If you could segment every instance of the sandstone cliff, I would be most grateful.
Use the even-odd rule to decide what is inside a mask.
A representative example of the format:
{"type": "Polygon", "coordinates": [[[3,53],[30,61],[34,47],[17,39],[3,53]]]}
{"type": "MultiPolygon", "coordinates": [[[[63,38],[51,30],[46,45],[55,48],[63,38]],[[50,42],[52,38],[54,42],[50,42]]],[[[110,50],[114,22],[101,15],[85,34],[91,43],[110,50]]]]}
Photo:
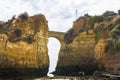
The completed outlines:
{"type": "Polygon", "coordinates": [[[95,38],[94,40],[95,35],[93,31],[94,30],[89,30],[89,34],[88,34],[85,32],[80,33],[78,36],[76,36],[72,43],[68,44],[65,44],[63,48],[63,44],[60,51],[59,56],[58,64],[56,69],[56,73],[60,75],[74,75],[72,74],[76,75],[77,72],[78,74],[81,70],[81,72],[89,73],[89,74],[93,72],[96,68],[97,70],[97,62],[95,58],[94,57],[94,53],[95,55],[94,51],[95,43],[95,38]]]}
{"type": "Polygon", "coordinates": [[[16,70],[17,73],[14,74],[20,73],[21,75],[23,70],[25,72],[24,75],[27,74],[34,75],[34,73],[38,75],[46,75],[48,71],[49,64],[49,60],[47,47],[48,37],[48,27],[47,20],[46,20],[44,15],[40,14],[29,17],[27,13],[23,13],[17,18],[14,17],[10,20],[6,22],[1,22],[0,27],[0,68],[1,70],[0,75],[5,72],[4,70],[6,70],[8,71],[12,69],[16,70]],[[3,73],[2,70],[4,71],[3,73]]]}
{"type": "Polygon", "coordinates": [[[24,76],[23,75],[31,76],[32,75],[37,76],[41,76],[46,75],[48,71],[49,61],[47,46],[48,41],[48,37],[54,37],[58,39],[61,43],[61,48],[59,54],[59,59],[57,64],[56,71],[55,73],[59,75],[76,75],[80,73],[78,72],[84,72],[87,74],[91,74],[96,70],[102,70],[105,68],[115,68],[115,70],[120,69],[120,57],[119,59],[120,53],[120,15],[111,11],[108,11],[103,14],[98,16],[91,16],[87,14],[74,21],[73,27],[68,31],[67,30],[66,34],[59,32],[48,31],[48,27],[47,22],[44,15],[40,14],[29,17],[27,13],[22,14],[17,18],[14,17],[6,22],[1,21],[0,24],[0,76],[4,76],[9,74],[10,77],[13,74],[24,76]]]}
{"type": "Polygon", "coordinates": [[[59,55],[59,58],[56,70],[56,74],[63,75],[71,75],[76,73],[77,74],[82,71],[83,72],[87,73],[85,74],[90,74],[94,72],[96,70],[102,70],[105,68],[115,68],[119,69],[120,67],[119,63],[120,63],[118,58],[120,50],[120,46],[119,42],[120,38],[120,25],[119,27],[120,21],[119,14],[116,13],[111,11],[107,11],[101,15],[97,16],[89,16],[88,14],[84,16],[81,17],[75,21],[74,20],[73,28],[72,28],[68,31],[66,33],[64,37],[64,45],[62,45],[59,55]],[[116,58],[116,60],[113,59],[116,58]],[[115,66],[112,66],[113,65],[115,66]]]}
{"type": "Polygon", "coordinates": [[[120,66],[119,62],[120,64],[120,59],[117,57],[120,57],[120,17],[118,14],[117,16],[104,26],[105,27],[103,32],[100,34],[100,38],[97,45],[96,44],[96,48],[97,50],[100,46],[99,45],[99,44],[103,44],[104,45],[100,47],[103,48],[100,50],[104,52],[99,53],[101,52],[98,51],[96,53],[98,58],[99,56],[99,60],[101,57],[102,59],[101,61],[106,68],[107,69],[111,69],[115,70],[114,69],[119,71],[120,66]],[[102,43],[101,41],[102,39],[102,43]]]}

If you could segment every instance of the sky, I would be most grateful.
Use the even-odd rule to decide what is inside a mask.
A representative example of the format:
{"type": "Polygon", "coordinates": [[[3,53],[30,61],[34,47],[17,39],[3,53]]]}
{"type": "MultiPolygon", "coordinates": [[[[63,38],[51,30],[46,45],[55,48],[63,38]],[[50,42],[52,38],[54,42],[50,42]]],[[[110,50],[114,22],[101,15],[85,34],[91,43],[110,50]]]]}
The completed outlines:
{"type": "Polygon", "coordinates": [[[14,15],[19,15],[19,14],[24,12],[28,12],[29,15],[33,15],[41,13],[45,15],[47,20],[48,20],[49,28],[50,30],[57,31],[65,32],[71,28],[74,20],[76,19],[76,15],[75,12],[77,9],[78,13],[77,17],[81,16],[87,13],[91,15],[97,15],[101,14],[107,10],[109,10],[117,12],[118,9],[120,9],[120,0],[0,0],[0,20],[4,20],[5,21],[9,19],[14,15]]]}
{"type": "MultiPolygon", "coordinates": [[[[27,12],[30,16],[41,13],[45,15],[46,19],[48,20],[49,30],[56,31],[65,32],[71,28],[73,24],[73,20],[74,22],[78,17],[82,16],[87,13],[90,15],[99,15],[108,10],[117,12],[120,8],[120,0],[0,0],[0,20],[5,21],[6,21],[12,17],[14,15],[18,16],[20,14],[24,12],[27,12]],[[76,9],[77,11],[77,18],[76,15],[76,9]]],[[[51,45],[48,45],[52,48],[48,51],[51,53],[54,53],[54,54],[51,54],[53,57],[55,53],[56,51],[58,46],[60,46],[59,43],[57,43],[53,46],[52,44],[53,44],[58,41],[56,41],[53,39],[48,40],[50,41],[51,45]],[[50,50],[54,50],[55,51],[53,52],[50,52],[50,50]],[[54,46],[57,46],[56,49],[54,46]]],[[[58,54],[57,52],[56,54],[58,54]]],[[[54,63],[53,61],[52,63],[54,63]]]]}
{"type": "Polygon", "coordinates": [[[60,42],[55,38],[52,37],[50,38],[49,39],[48,46],[47,44],[49,51],[48,49],[48,53],[50,61],[49,71],[48,74],[50,76],[54,76],[49,74],[49,73],[53,72],[53,70],[54,72],[57,65],[58,57],[59,53],[58,55],[61,45],[60,42]],[[52,47],[51,48],[51,46],[52,46],[52,47]]]}

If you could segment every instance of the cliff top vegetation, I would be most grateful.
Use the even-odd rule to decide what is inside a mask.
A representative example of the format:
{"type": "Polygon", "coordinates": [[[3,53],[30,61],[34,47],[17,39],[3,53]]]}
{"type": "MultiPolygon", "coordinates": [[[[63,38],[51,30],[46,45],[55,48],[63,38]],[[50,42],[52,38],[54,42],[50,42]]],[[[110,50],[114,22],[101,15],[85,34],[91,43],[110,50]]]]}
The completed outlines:
{"type": "Polygon", "coordinates": [[[73,43],[72,42],[76,36],[83,32],[87,32],[88,36],[89,34],[89,30],[93,30],[94,31],[96,44],[97,44],[97,43],[101,37],[106,39],[106,52],[115,52],[120,50],[120,10],[118,10],[118,13],[116,13],[112,11],[107,11],[101,15],[98,15],[92,16],[88,14],[83,15],[85,16],[79,17],[75,22],[74,20],[73,27],[67,31],[64,37],[64,42],[67,44],[73,43]]]}

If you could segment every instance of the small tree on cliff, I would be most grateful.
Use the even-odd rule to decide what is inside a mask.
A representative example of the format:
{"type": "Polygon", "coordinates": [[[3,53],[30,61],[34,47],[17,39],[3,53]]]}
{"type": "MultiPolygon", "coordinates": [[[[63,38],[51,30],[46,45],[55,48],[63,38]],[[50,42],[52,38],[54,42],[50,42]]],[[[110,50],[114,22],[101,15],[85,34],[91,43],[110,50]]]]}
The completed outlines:
{"type": "Polygon", "coordinates": [[[89,23],[92,28],[96,22],[99,23],[104,21],[104,17],[102,16],[94,16],[90,18],[89,23]]]}
{"type": "Polygon", "coordinates": [[[119,8],[118,13],[120,16],[120,10],[119,8]]]}
{"type": "Polygon", "coordinates": [[[29,13],[25,12],[21,14],[20,13],[19,18],[22,18],[20,19],[24,20],[28,19],[28,14],[29,13]]]}
{"type": "Polygon", "coordinates": [[[86,17],[90,17],[90,15],[88,13],[84,15],[86,17]]]}

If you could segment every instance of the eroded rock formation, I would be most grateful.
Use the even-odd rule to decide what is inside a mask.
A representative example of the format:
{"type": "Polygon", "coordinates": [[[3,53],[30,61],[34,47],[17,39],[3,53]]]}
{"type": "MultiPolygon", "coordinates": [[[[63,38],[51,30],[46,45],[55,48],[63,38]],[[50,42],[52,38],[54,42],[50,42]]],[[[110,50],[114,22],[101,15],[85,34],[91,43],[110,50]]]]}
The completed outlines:
{"type": "Polygon", "coordinates": [[[118,14],[115,18],[114,16],[114,20],[113,18],[109,23],[104,26],[105,27],[104,30],[105,31],[100,34],[100,38],[97,45],[96,44],[96,49],[99,49],[100,50],[99,48],[100,46],[99,44],[103,44],[103,46],[101,46],[101,49],[102,52],[100,54],[100,51],[98,51],[96,52],[97,56],[98,58],[99,56],[99,60],[102,62],[106,69],[110,69],[112,70],[119,71],[120,66],[119,62],[120,64],[120,58],[117,57],[120,57],[120,17],[118,14]]]}
{"type": "Polygon", "coordinates": [[[89,18],[85,17],[81,17],[83,18],[80,18],[74,22],[73,27],[74,28],[72,28],[65,34],[64,39],[64,43],[65,44],[61,45],[60,53],[59,54],[59,58],[57,66],[56,71],[55,73],[59,75],[78,75],[79,72],[84,72],[90,74],[95,70],[97,70],[98,66],[98,62],[95,57],[95,54],[94,49],[96,44],[95,43],[95,34],[94,30],[90,29],[90,26],[88,24],[89,18]]]}
{"type": "Polygon", "coordinates": [[[49,63],[48,50],[47,46],[48,40],[48,26],[47,21],[44,15],[40,14],[29,17],[27,14],[28,13],[22,13],[18,18],[12,17],[14,18],[6,22],[1,22],[0,27],[0,70],[0,77],[2,74],[6,74],[5,71],[6,70],[12,74],[10,71],[16,72],[13,74],[25,75],[29,74],[30,75],[46,75],[48,71],[49,63]]]}
{"type": "Polygon", "coordinates": [[[72,28],[67,32],[66,33],[64,37],[64,45],[62,45],[59,55],[59,58],[55,74],[62,75],[74,75],[79,74],[80,71],[87,73],[85,74],[90,74],[97,70],[104,70],[104,68],[114,68],[115,70],[120,68],[120,64],[119,66],[120,61],[118,58],[120,50],[120,41],[119,43],[120,37],[120,18],[119,14],[115,13],[111,11],[106,11],[103,15],[97,16],[89,16],[88,14],[82,17],[81,17],[75,21],[72,28]],[[114,59],[115,57],[115,61],[114,59]]]}
{"type": "Polygon", "coordinates": [[[0,76],[6,75],[7,73],[6,71],[25,76],[26,74],[38,76],[42,75],[46,75],[48,71],[49,61],[48,52],[47,47],[48,37],[53,37],[57,38],[60,42],[61,44],[61,48],[59,53],[59,57],[56,69],[55,74],[60,75],[77,75],[82,72],[86,74],[91,74],[95,71],[98,70],[102,70],[105,68],[114,68],[115,70],[120,69],[120,57],[119,59],[120,53],[120,15],[111,11],[108,11],[103,14],[99,16],[89,16],[87,13],[86,15],[81,17],[74,22],[73,27],[68,31],[66,33],[51,31],[48,30],[47,20],[46,20],[44,15],[41,14],[29,17],[27,13],[22,14],[17,18],[14,17],[10,20],[6,22],[0,22],[0,72],[0,76]]]}
{"type": "Polygon", "coordinates": [[[62,45],[59,55],[58,66],[57,64],[56,72],[60,75],[74,75],[72,74],[76,75],[77,72],[78,74],[81,70],[82,73],[82,71],[87,73],[90,72],[90,73],[95,69],[97,69],[97,62],[94,57],[95,52],[94,54],[95,41],[94,37],[95,35],[93,31],[91,30],[89,30],[89,34],[88,34],[85,32],[80,33],[73,41],[73,42],[69,44],[65,44],[64,46],[62,45]]]}

